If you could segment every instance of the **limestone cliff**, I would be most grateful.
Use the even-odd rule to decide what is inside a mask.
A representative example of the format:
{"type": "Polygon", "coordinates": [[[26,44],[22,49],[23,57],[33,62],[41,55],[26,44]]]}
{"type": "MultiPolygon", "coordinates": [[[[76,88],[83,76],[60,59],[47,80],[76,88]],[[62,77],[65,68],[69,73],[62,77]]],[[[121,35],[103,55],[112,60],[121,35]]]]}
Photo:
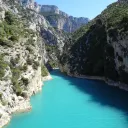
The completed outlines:
{"type": "MultiPolygon", "coordinates": [[[[49,75],[48,71],[45,66],[49,61],[57,59],[55,54],[55,50],[51,51],[50,49],[48,52],[48,48],[54,45],[57,47],[58,53],[61,52],[61,46],[63,46],[64,37],[62,37],[62,32],[53,28],[43,16],[32,10],[21,6],[17,0],[12,1],[10,0],[1,0],[0,3],[0,70],[0,124],[0,128],[6,124],[10,121],[12,113],[26,111],[31,109],[31,106],[29,102],[30,96],[36,93],[41,90],[42,86],[42,77],[49,75]]],[[[47,77],[50,78],[52,77],[47,77]]]]}
{"type": "Polygon", "coordinates": [[[57,6],[53,5],[40,5],[36,2],[33,1],[35,0],[16,0],[19,1],[20,4],[27,8],[28,8],[32,9],[41,14],[48,20],[51,26],[58,28],[58,29],[63,30],[67,32],[73,32],[79,28],[83,25],[87,24],[89,20],[88,18],[81,17],[79,18],[71,16],[70,16],[64,12],[60,10],[57,6]]]}
{"type": "Polygon", "coordinates": [[[88,18],[82,18],[84,17],[78,18],[70,16],[66,17],[68,16],[64,16],[60,14],[54,14],[50,15],[52,14],[47,15],[46,13],[42,12],[42,13],[53,27],[63,30],[67,32],[74,32],[75,31],[82,26],[88,23],[89,19],[88,21],[88,18]]]}

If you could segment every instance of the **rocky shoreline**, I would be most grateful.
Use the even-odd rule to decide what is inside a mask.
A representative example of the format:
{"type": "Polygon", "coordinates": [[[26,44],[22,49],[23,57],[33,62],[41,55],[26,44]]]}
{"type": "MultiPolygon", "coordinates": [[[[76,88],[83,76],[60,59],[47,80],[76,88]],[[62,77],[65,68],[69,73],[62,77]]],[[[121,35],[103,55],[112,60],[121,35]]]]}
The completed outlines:
{"type": "Polygon", "coordinates": [[[105,83],[111,86],[113,86],[123,90],[128,91],[128,85],[123,83],[114,81],[110,79],[106,79],[105,77],[96,76],[92,76],[78,75],[80,76],[76,75],[68,74],[69,76],[83,79],[94,80],[104,81],[105,83]]]}
{"type": "Polygon", "coordinates": [[[2,128],[8,124],[11,120],[12,114],[17,113],[22,113],[30,111],[32,107],[30,104],[30,99],[26,99],[28,100],[25,100],[19,103],[19,105],[14,108],[11,113],[5,112],[3,110],[2,114],[3,112],[3,115],[0,120],[0,124],[1,124],[0,128],[2,128]]]}
{"type": "MultiPolygon", "coordinates": [[[[10,109],[12,110],[8,110],[7,112],[7,108],[0,109],[0,113],[2,113],[2,117],[0,117],[0,128],[2,128],[8,124],[9,123],[10,123],[12,116],[12,114],[17,113],[22,113],[30,111],[32,108],[31,104],[30,103],[30,98],[32,95],[28,98],[26,99],[21,98],[23,97],[18,97],[22,100],[16,105],[18,106],[16,106],[12,109],[11,107],[10,109]]],[[[42,81],[52,80],[52,78],[50,74],[47,76],[42,78],[42,81]]],[[[40,91],[40,87],[38,91],[36,90],[35,94],[40,91]]],[[[43,82],[42,85],[40,86],[43,86],[43,82]]],[[[2,106],[0,106],[0,107],[4,107],[2,106]]]]}
{"type": "Polygon", "coordinates": [[[44,77],[42,77],[42,81],[45,81],[52,80],[52,78],[50,74],[48,76],[44,77]]]}
{"type": "MultiPolygon", "coordinates": [[[[22,113],[30,111],[32,108],[31,104],[30,103],[30,99],[31,95],[30,97],[26,99],[22,99],[22,97],[20,97],[18,98],[22,100],[17,104],[19,105],[15,106],[12,110],[5,111],[1,111],[0,109],[0,113],[3,113],[3,115],[0,120],[0,128],[2,128],[8,124],[11,120],[12,114],[17,113],[22,113]]],[[[128,85],[121,83],[113,81],[109,79],[107,79],[103,77],[97,76],[89,76],[79,75],[79,76],[77,75],[67,74],[71,77],[80,78],[82,79],[95,80],[103,81],[108,84],[108,85],[117,87],[126,91],[128,91],[128,85]]],[[[52,78],[50,74],[47,76],[42,78],[42,81],[52,80],[52,78]]],[[[40,91],[40,89],[35,93],[35,94],[40,91]]],[[[5,109],[7,108],[3,108],[3,110],[5,109]]],[[[1,105],[0,107],[2,107],[1,105]]],[[[43,87],[43,84],[42,85],[43,87]]]]}

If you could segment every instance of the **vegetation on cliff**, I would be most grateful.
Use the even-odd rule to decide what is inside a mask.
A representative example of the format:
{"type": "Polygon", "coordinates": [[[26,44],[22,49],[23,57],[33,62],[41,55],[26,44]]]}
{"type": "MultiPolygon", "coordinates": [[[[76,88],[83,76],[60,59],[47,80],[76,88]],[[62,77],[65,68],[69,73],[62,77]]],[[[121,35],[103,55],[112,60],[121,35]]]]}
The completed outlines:
{"type": "Polygon", "coordinates": [[[46,67],[44,66],[46,65],[42,65],[41,68],[41,73],[42,77],[48,76],[48,71],[46,67]]]}
{"type": "Polygon", "coordinates": [[[0,22],[0,47],[1,51],[0,54],[0,79],[1,81],[5,79],[6,81],[11,79],[12,88],[14,92],[17,96],[23,96],[23,91],[26,90],[27,85],[28,87],[29,82],[28,78],[23,77],[22,75],[28,70],[28,66],[31,65],[34,70],[37,70],[40,65],[40,59],[38,63],[38,53],[34,53],[34,49],[35,51],[36,47],[38,44],[36,44],[36,40],[33,38],[38,38],[38,34],[32,30],[27,27],[29,26],[26,26],[25,18],[23,21],[21,18],[10,11],[5,11],[5,15],[4,19],[0,22]],[[23,55],[22,54],[26,54],[26,60],[21,59],[21,58],[23,55]],[[24,53],[22,51],[24,48],[24,53]],[[22,63],[20,62],[23,61],[22,63]],[[5,77],[6,74],[6,79],[5,77]]]}
{"type": "Polygon", "coordinates": [[[2,79],[5,75],[5,71],[8,65],[6,64],[3,58],[3,55],[0,55],[0,80],[2,80],[2,79]]]}
{"type": "Polygon", "coordinates": [[[128,77],[128,71],[127,69],[128,65],[127,61],[128,55],[128,47],[127,43],[128,31],[128,4],[126,3],[121,3],[117,2],[108,6],[102,13],[89,23],[85,26],[82,27],[78,30],[72,34],[72,37],[70,41],[65,44],[65,50],[61,58],[60,57],[61,69],[62,71],[76,75],[83,75],[100,76],[104,76],[107,80],[107,78],[124,83],[128,84],[128,80],[125,78],[128,77]],[[67,46],[69,47],[67,50],[67,46]]]}

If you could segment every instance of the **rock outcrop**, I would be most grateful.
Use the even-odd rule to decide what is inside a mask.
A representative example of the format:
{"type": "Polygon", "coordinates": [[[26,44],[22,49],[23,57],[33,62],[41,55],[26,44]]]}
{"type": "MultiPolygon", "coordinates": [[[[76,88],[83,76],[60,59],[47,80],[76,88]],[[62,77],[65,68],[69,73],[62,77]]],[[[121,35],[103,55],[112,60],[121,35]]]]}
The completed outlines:
{"type": "Polygon", "coordinates": [[[82,17],[78,18],[71,16],[70,16],[64,12],[59,10],[59,8],[55,6],[46,5],[42,5],[41,8],[40,13],[46,17],[46,18],[52,26],[65,31],[68,32],[73,32],[79,28],[83,25],[87,24],[89,20],[90,19],[82,17]]]}
{"type": "Polygon", "coordinates": [[[34,0],[18,0],[19,3],[23,6],[27,8],[34,9],[35,5],[34,7],[34,0]]]}

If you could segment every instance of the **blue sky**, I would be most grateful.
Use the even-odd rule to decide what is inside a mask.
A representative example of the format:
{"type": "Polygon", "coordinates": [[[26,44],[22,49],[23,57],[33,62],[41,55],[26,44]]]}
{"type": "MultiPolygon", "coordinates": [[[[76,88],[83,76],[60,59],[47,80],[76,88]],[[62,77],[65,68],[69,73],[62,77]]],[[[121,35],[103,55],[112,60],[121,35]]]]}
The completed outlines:
{"type": "Polygon", "coordinates": [[[70,15],[77,17],[88,17],[90,19],[94,18],[96,16],[102,12],[107,6],[108,5],[112,3],[118,1],[116,0],[34,0],[40,4],[47,5],[55,5],[59,7],[60,9],[61,10],[69,14],[70,15]]]}

